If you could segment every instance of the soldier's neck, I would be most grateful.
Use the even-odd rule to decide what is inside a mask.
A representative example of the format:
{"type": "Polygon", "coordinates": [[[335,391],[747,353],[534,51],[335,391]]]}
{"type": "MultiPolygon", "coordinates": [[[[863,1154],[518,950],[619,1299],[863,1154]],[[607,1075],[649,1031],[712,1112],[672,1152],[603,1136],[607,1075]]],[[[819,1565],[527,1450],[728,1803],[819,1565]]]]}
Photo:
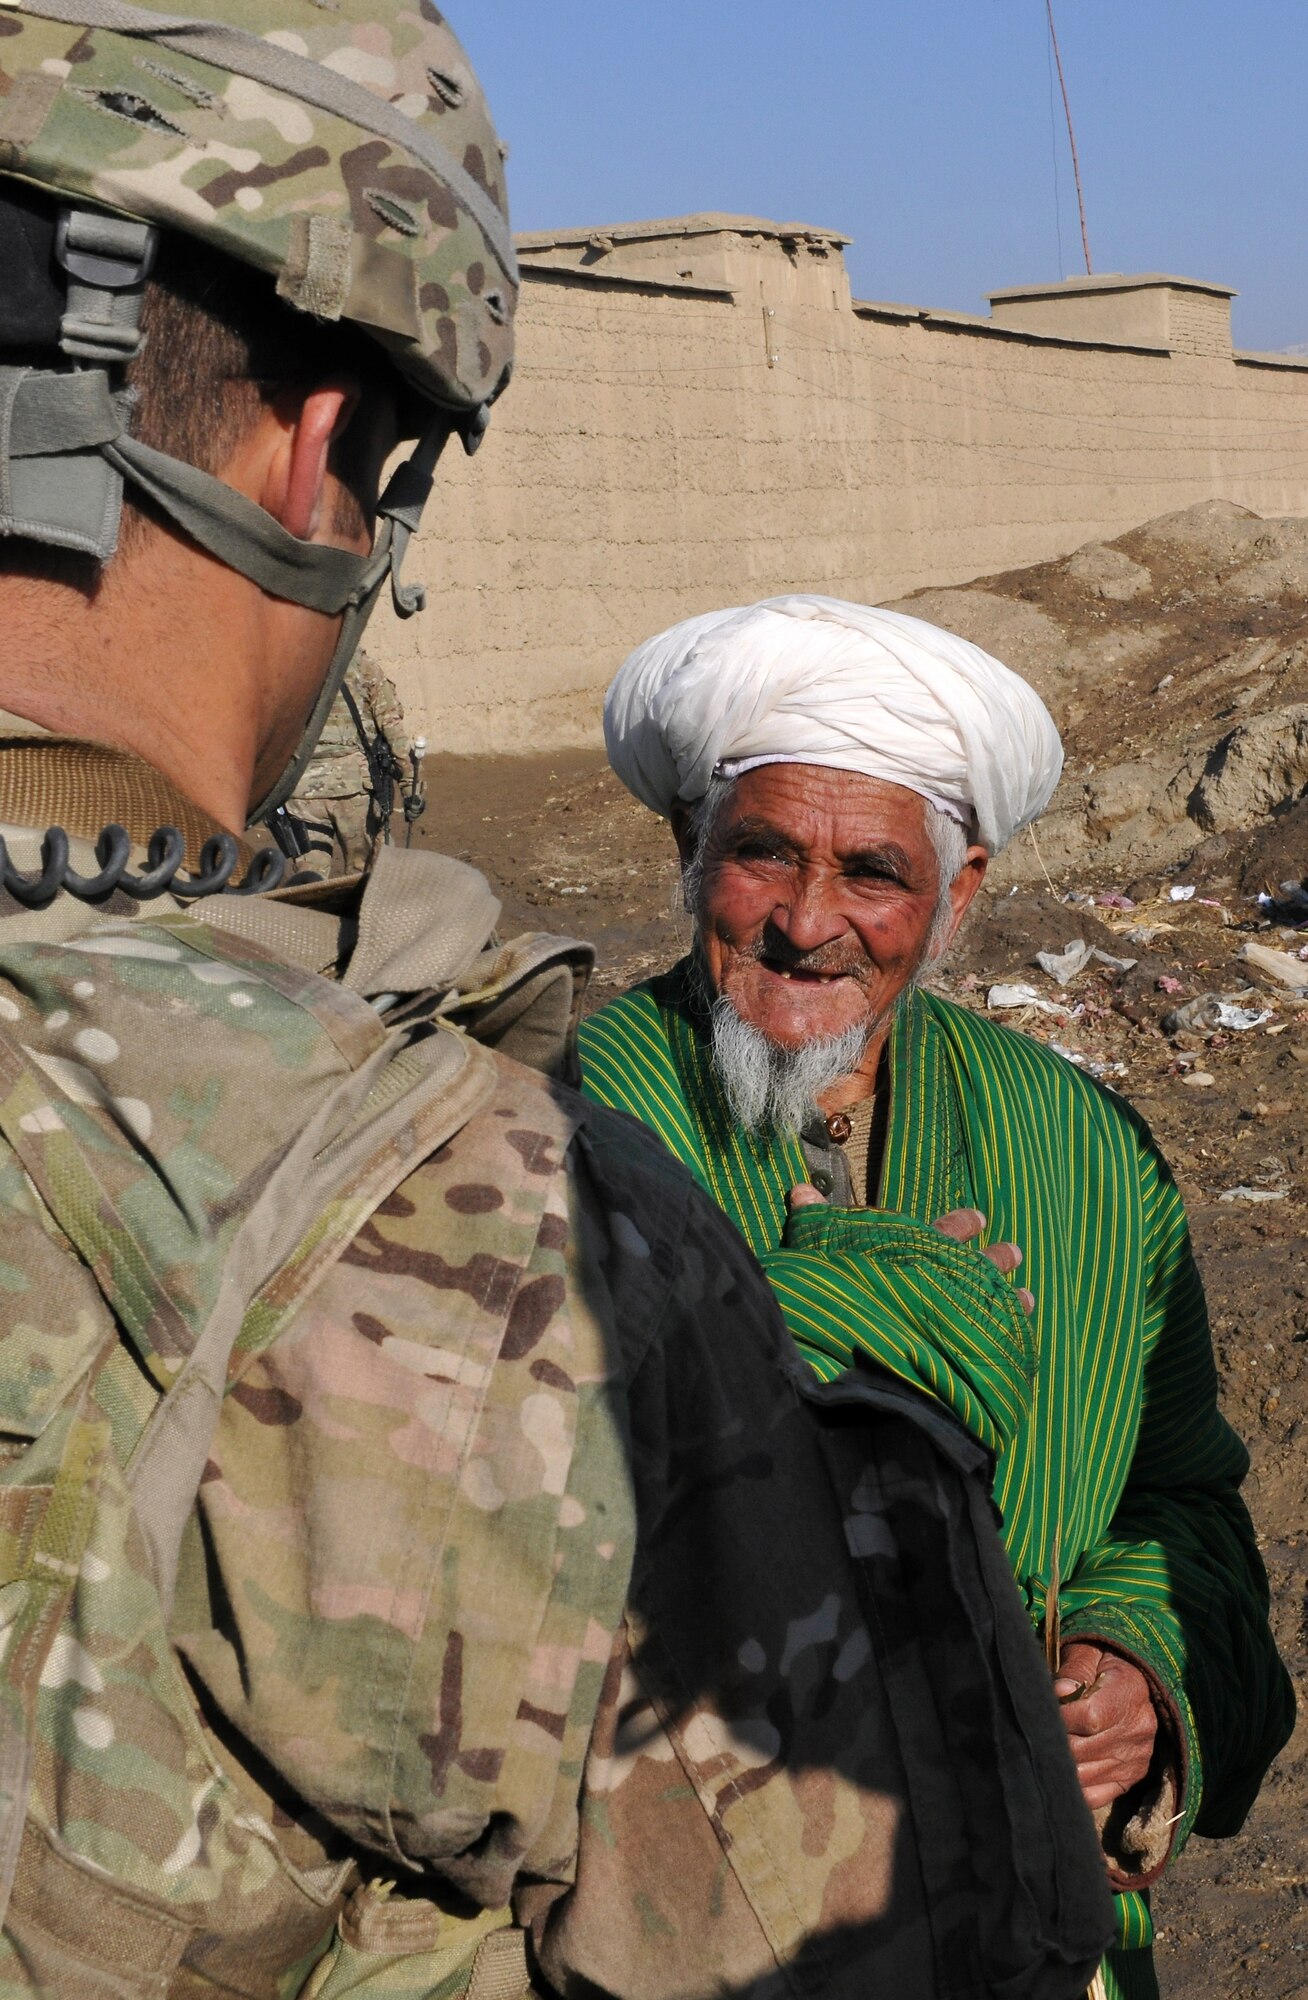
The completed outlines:
{"type": "MultiPolygon", "coordinates": [[[[87,590],[45,579],[0,574],[0,707],[54,732],[131,752],[154,766],[199,807],[234,832],[243,829],[256,775],[262,780],[260,741],[267,734],[269,683],[277,680],[272,638],[278,608],[246,581],[170,536],[158,535],[87,590]]],[[[294,718],[277,733],[289,737],[294,718]]]]}

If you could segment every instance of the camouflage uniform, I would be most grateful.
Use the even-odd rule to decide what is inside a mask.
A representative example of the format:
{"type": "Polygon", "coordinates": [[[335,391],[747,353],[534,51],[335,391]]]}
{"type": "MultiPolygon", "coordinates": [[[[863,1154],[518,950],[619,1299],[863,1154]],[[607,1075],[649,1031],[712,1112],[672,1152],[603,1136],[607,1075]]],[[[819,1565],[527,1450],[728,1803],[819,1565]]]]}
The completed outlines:
{"type": "MultiPolygon", "coordinates": [[[[310,857],[330,853],[330,874],[350,873],[365,868],[386,828],[374,799],[371,776],[353,718],[343,696],[336,697],[312,758],[288,804],[288,810],[307,831],[310,857]]],[[[388,745],[395,804],[402,803],[402,789],[412,776],[408,759],[412,740],[394,682],[363,652],[350,667],[345,680],[369,736],[384,738],[383,753],[388,745]]]]}

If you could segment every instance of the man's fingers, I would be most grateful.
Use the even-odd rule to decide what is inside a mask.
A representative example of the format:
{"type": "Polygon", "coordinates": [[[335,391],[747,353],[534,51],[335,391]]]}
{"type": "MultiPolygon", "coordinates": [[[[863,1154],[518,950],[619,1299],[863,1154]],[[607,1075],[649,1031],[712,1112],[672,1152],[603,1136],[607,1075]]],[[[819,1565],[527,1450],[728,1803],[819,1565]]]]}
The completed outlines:
{"type": "Polygon", "coordinates": [[[789,1192],[789,1208],[792,1213],[804,1207],[815,1205],[825,1205],[825,1198],[816,1187],[807,1183],[792,1188],[789,1192]]]}
{"type": "Polygon", "coordinates": [[[1058,1680],[1066,1679],[1079,1687],[1087,1687],[1097,1678],[1107,1659],[1114,1656],[1107,1655],[1102,1647],[1092,1642],[1073,1640],[1063,1647],[1060,1658],[1058,1680]]]}
{"type": "Polygon", "coordinates": [[[1133,1787],[1148,1773],[1152,1759],[1152,1747],[1136,1743],[1125,1743],[1109,1750],[1097,1747],[1093,1739],[1068,1739],[1083,1794],[1092,1806],[1108,1803],[1133,1787]]]}
{"type": "Polygon", "coordinates": [[[1084,1797],[1092,1810],[1108,1805],[1146,1775],[1151,1764],[1158,1723],[1146,1678],[1134,1664],[1093,1644],[1074,1642],[1064,1650],[1054,1685],[1084,1797]]]}
{"type": "Polygon", "coordinates": [[[1079,1697],[1064,1706],[1064,1715],[1070,1734],[1092,1735],[1133,1723],[1152,1728],[1155,1720],[1147,1679],[1135,1665],[1112,1653],[1082,1644],[1074,1644],[1063,1651],[1054,1686],[1061,1693],[1065,1684],[1079,1697]]]}
{"type": "Polygon", "coordinates": [[[987,1219],[982,1212],[974,1208],[962,1208],[948,1213],[936,1220],[933,1226],[939,1232],[959,1243],[969,1243],[985,1229],[987,1219]]]}
{"type": "MultiPolygon", "coordinates": [[[[960,1245],[972,1242],[985,1230],[987,1219],[983,1212],[974,1208],[960,1208],[938,1218],[933,1225],[937,1231],[960,1245]]],[[[1022,1250],[1014,1243],[998,1243],[980,1251],[1002,1275],[1010,1275],[1021,1267],[1024,1260],[1022,1250]]],[[[824,1202],[824,1197],[810,1184],[802,1184],[791,1189],[788,1196],[790,1212],[824,1202]]],[[[1034,1311],[1035,1302],[1033,1293],[1023,1287],[1015,1293],[1022,1308],[1028,1315],[1034,1311]]]]}
{"type": "MultiPolygon", "coordinates": [[[[974,1208],[961,1208],[938,1218],[933,1225],[936,1230],[959,1244],[971,1243],[985,1230],[987,1219],[983,1212],[974,1208]]],[[[1009,1275],[1023,1264],[1023,1253],[1016,1244],[1002,1243],[985,1248],[981,1252],[1002,1275],[1009,1275]]],[[[1034,1311],[1035,1301],[1032,1293],[1021,1288],[1016,1295],[1023,1310],[1029,1314],[1034,1311]]]]}

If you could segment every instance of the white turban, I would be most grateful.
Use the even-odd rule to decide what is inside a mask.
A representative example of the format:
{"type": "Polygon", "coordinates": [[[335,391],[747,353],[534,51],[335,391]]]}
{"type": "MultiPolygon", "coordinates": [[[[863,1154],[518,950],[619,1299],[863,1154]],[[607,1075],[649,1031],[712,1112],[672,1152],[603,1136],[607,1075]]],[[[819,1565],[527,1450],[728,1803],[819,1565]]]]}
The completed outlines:
{"type": "Polygon", "coordinates": [[[1062,771],[1062,746],[1053,720],[1032,687],[979,647],[914,617],[819,596],[793,595],[689,619],[638,647],[619,670],[605,700],[605,737],[612,769],[639,800],[664,817],[677,800],[690,804],[704,795],[714,774],[731,776],[765,762],[804,762],[848,770],[904,786],[964,820],[974,813],[981,842],[994,853],[1047,806],[1062,771]]]}

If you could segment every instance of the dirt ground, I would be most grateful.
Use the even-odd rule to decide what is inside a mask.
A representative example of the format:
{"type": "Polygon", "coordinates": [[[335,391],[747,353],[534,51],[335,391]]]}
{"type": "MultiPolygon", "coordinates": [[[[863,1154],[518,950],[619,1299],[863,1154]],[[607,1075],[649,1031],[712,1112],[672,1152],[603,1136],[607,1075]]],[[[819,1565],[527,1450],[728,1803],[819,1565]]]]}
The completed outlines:
{"type": "MultiPolygon", "coordinates": [[[[985,1009],[995,984],[1026,984],[1043,1004],[1005,1012],[1003,1018],[1089,1067],[1142,1112],[1172,1164],[1186,1200],[1210,1302],[1225,1410],[1253,1454],[1247,1492],[1270,1576],[1278,1643],[1301,1690],[1308,1674],[1308,906],[1280,886],[1308,876],[1308,522],[1261,522],[1235,508],[1206,507],[1139,530],[1111,547],[955,591],[924,593],[906,606],[992,646],[1040,686],[1066,733],[1068,772],[1038,846],[1024,839],[994,870],[954,951],[931,983],[960,1003],[985,1009]],[[1207,994],[1266,1018],[1246,1028],[1176,1029],[1171,1011],[1207,994]],[[1135,964],[1125,971],[1096,959],[1072,978],[1040,970],[1036,952],[1061,953],[1075,938],[1135,964]],[[1273,949],[1304,996],[1240,953],[1247,945],[1273,949]]],[[[597,752],[524,759],[430,759],[423,841],[478,863],[504,899],[504,930],[550,929],[593,940],[601,955],[589,1002],[596,1004],[679,955],[686,937],[666,830],[615,783],[597,752]]],[[[1303,2000],[1308,1994],[1308,1732],[1302,1723],[1238,1838],[1192,1842],[1155,1896],[1160,1977],[1166,2000],[1303,2000]]]]}

